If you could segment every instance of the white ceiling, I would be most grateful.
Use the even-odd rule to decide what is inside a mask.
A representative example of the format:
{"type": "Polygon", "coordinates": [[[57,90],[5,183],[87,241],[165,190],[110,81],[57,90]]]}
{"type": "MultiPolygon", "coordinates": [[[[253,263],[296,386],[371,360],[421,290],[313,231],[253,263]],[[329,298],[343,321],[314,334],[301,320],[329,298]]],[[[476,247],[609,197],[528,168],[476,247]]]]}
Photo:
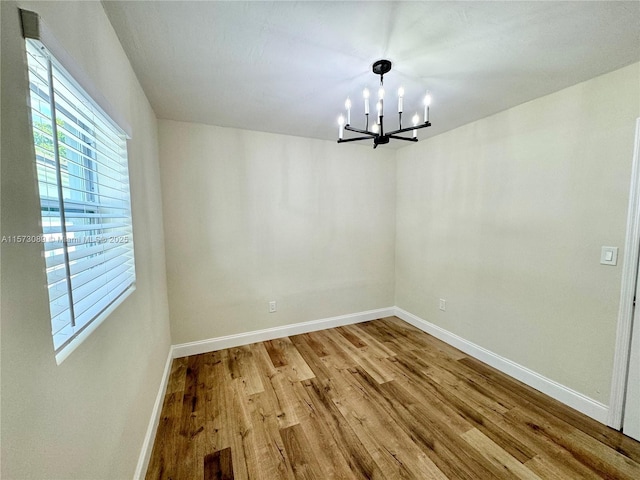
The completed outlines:
{"type": "MultiPolygon", "coordinates": [[[[386,92],[394,92],[401,84],[405,89],[405,111],[408,118],[419,109],[426,89],[432,91],[431,128],[421,130],[418,138],[426,138],[640,60],[640,2],[481,2],[319,2],[106,1],[102,2],[158,118],[201,123],[332,140],[337,139],[337,118],[348,95],[354,103],[352,125],[363,126],[362,90],[366,85],[375,92],[379,78],[370,72],[371,63],[383,57],[391,60],[395,66],[385,77],[386,92]]],[[[395,94],[386,104],[385,123],[394,126],[397,121],[388,108],[395,104],[395,94]]]]}

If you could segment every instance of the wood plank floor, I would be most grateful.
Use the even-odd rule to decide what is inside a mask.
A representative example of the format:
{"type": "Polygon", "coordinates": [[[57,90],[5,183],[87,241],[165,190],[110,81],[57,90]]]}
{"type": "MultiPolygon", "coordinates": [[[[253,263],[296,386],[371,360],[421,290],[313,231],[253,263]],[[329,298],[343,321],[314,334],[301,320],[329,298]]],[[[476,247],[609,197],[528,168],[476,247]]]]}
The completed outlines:
{"type": "Polygon", "coordinates": [[[640,479],[640,443],[605,426],[516,381],[394,317],[174,360],[146,479],[200,479],[532,479],[640,479]]]}

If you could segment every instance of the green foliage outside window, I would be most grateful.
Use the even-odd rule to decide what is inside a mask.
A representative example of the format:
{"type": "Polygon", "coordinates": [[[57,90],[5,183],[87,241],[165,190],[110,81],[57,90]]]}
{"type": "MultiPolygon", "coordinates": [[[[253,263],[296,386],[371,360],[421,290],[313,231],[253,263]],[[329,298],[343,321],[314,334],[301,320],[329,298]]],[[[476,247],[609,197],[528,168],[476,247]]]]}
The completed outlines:
{"type": "MultiPolygon", "coordinates": [[[[50,123],[36,122],[33,129],[34,141],[35,146],[53,154],[54,151],[52,126],[50,123]]],[[[66,138],[62,130],[64,123],[61,119],[56,119],[56,123],[58,127],[57,131],[59,154],[61,158],[66,158],[66,148],[64,144],[66,138]]]]}

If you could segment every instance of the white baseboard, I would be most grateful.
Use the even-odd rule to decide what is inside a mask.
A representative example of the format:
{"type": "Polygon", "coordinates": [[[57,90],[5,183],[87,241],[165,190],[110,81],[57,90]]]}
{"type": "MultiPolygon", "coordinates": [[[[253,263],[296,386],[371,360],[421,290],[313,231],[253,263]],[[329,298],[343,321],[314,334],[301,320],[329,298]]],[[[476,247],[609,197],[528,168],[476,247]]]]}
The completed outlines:
{"type": "Polygon", "coordinates": [[[177,358],[220,350],[278,338],[321,330],[378,319],[383,317],[396,315],[394,307],[380,309],[310,321],[231,335],[175,345],[172,347],[174,358],[177,358]]]}
{"type": "Polygon", "coordinates": [[[473,343],[398,307],[395,307],[395,315],[408,323],[483,362],[541,392],[565,404],[606,425],[609,410],[607,406],[578,392],[512,361],[473,343]]]}
{"type": "Polygon", "coordinates": [[[163,374],[152,412],[150,420],[144,440],[136,469],[134,475],[134,480],[143,480],[147,471],[159,422],[172,364],[173,358],[173,347],[170,347],[163,374]]]}

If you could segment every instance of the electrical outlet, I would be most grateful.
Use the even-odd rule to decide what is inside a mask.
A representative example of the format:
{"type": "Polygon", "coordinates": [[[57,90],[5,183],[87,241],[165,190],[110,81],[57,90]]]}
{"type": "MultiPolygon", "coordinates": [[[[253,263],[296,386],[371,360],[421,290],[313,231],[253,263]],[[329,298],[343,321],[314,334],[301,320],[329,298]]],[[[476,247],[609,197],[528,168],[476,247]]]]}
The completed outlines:
{"type": "Polygon", "coordinates": [[[439,309],[442,311],[446,311],[446,300],[444,299],[439,299],[439,309]]]}
{"type": "Polygon", "coordinates": [[[269,304],[269,313],[275,313],[277,310],[277,305],[276,301],[270,301],[269,304]]]}

